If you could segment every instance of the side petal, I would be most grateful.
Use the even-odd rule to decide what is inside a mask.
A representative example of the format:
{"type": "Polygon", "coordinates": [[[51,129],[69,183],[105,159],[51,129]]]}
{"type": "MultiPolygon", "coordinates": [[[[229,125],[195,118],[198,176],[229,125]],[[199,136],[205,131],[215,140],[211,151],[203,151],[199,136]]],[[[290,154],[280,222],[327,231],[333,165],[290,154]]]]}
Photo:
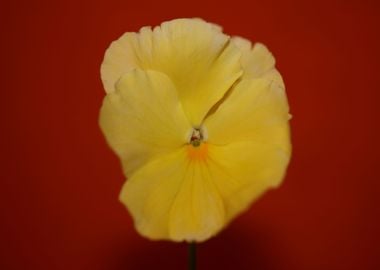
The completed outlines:
{"type": "Polygon", "coordinates": [[[168,75],[175,85],[186,114],[192,125],[196,126],[200,125],[204,117],[214,104],[223,97],[226,92],[242,74],[240,62],[241,52],[235,45],[229,42],[229,37],[225,35],[214,25],[198,19],[179,19],[166,22],[152,30],[148,27],[142,28],[138,34],[126,34],[119,41],[115,41],[107,51],[102,68],[102,76],[106,89],[112,86],[114,80],[133,66],[143,69],[150,69],[159,71],[168,75]],[[124,48],[124,55],[120,53],[120,48],[124,48]]]}
{"type": "Polygon", "coordinates": [[[230,95],[219,107],[215,112],[207,118],[204,124],[208,134],[208,141],[212,144],[223,145],[239,141],[252,141],[273,146],[281,149],[290,155],[290,139],[288,119],[289,119],[287,99],[283,88],[273,86],[274,83],[264,79],[252,79],[250,80],[243,80],[237,85],[230,95]]]}
{"type": "Polygon", "coordinates": [[[174,86],[166,75],[153,71],[148,71],[134,70],[123,76],[117,83],[116,90],[105,97],[100,114],[100,126],[110,146],[120,158],[126,175],[129,176],[140,166],[159,155],[172,151],[178,148],[187,142],[191,127],[183,111],[174,86]]]}
{"type": "Polygon", "coordinates": [[[223,200],[225,209],[225,217],[227,222],[246,209],[268,189],[278,186],[281,182],[284,176],[289,160],[289,154],[273,145],[263,144],[259,142],[243,141],[221,146],[209,145],[209,158],[208,165],[210,174],[223,200]]]}

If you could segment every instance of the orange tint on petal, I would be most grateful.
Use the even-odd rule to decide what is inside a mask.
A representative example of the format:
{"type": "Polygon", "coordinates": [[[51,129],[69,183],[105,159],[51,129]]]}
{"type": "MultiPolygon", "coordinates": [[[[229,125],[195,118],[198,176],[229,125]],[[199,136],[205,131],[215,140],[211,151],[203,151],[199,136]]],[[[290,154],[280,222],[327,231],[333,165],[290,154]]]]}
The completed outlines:
{"type": "Polygon", "coordinates": [[[198,146],[194,146],[191,144],[190,143],[187,147],[188,158],[189,156],[190,160],[204,160],[207,158],[208,154],[208,146],[206,143],[202,143],[198,146]]]}

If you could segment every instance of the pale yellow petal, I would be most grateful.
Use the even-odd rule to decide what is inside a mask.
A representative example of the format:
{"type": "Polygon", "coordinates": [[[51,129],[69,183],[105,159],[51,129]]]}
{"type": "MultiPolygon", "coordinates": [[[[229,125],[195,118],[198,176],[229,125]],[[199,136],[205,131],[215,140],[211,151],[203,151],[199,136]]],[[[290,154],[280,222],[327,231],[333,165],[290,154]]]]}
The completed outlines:
{"type": "Polygon", "coordinates": [[[100,115],[100,125],[110,146],[117,154],[120,158],[126,175],[129,175],[139,167],[148,161],[158,156],[178,148],[188,141],[191,131],[191,127],[183,111],[174,86],[166,75],[155,71],[147,71],[135,70],[126,74],[119,80],[115,91],[108,94],[105,98],[100,115]]]}
{"type": "Polygon", "coordinates": [[[241,79],[265,78],[275,82],[278,85],[284,88],[284,84],[280,73],[276,70],[275,65],[275,59],[271,53],[265,45],[261,43],[256,43],[252,46],[250,41],[241,37],[233,37],[231,39],[232,43],[240,49],[242,54],[241,61],[242,67],[244,72],[241,79]]]}
{"type": "Polygon", "coordinates": [[[113,44],[109,49],[106,54],[102,68],[102,74],[103,82],[107,83],[109,88],[114,80],[133,66],[143,69],[150,69],[159,71],[168,75],[175,85],[187,116],[194,126],[200,125],[203,119],[212,106],[217,102],[240,76],[242,72],[240,62],[241,51],[233,44],[229,43],[229,37],[220,32],[216,26],[197,19],[179,19],[167,22],[152,30],[148,27],[142,28],[139,34],[127,34],[113,44]],[[121,53],[117,53],[121,47],[125,47],[125,56],[120,58],[121,53]]]}
{"type": "Polygon", "coordinates": [[[239,141],[251,141],[269,145],[281,149],[290,155],[290,145],[288,105],[284,89],[280,87],[274,87],[272,82],[265,79],[251,79],[249,80],[242,80],[234,89],[230,95],[219,107],[214,113],[207,118],[204,125],[208,135],[208,141],[213,144],[223,145],[239,141]]]}
{"type": "Polygon", "coordinates": [[[265,45],[261,43],[256,43],[252,46],[251,42],[245,38],[239,37],[232,37],[231,39],[232,43],[240,49],[242,54],[241,62],[244,70],[243,78],[257,78],[261,76],[275,67],[275,60],[273,56],[265,45]]]}
{"type": "Polygon", "coordinates": [[[223,202],[211,177],[206,164],[202,161],[189,159],[187,148],[193,146],[185,146],[181,149],[166,155],[149,163],[140,169],[127,181],[122,190],[120,197],[121,201],[125,204],[131,213],[137,229],[142,235],[151,239],[169,239],[175,241],[204,241],[217,233],[225,224],[224,209],[223,202]]]}
{"type": "Polygon", "coordinates": [[[275,146],[252,141],[243,141],[221,146],[209,145],[208,149],[209,153],[208,165],[210,176],[214,182],[224,203],[226,223],[249,207],[253,201],[260,197],[261,194],[270,188],[278,186],[281,182],[284,176],[289,160],[289,154],[282,149],[275,146]]]}
{"type": "Polygon", "coordinates": [[[123,35],[117,40],[111,43],[109,47],[106,51],[103,62],[101,65],[101,77],[105,91],[108,93],[115,91],[117,82],[121,76],[130,71],[137,68],[136,61],[136,56],[133,49],[132,45],[137,39],[138,34],[130,32],[123,35]]]}

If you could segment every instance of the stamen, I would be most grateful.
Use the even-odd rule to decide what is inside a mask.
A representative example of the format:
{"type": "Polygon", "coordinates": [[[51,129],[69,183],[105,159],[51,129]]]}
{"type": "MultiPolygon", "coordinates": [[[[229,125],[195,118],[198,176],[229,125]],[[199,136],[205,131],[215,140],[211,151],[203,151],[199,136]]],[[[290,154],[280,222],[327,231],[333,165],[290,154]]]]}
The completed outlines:
{"type": "Polygon", "coordinates": [[[197,128],[195,128],[194,127],[193,132],[190,139],[190,144],[191,144],[195,147],[196,147],[200,146],[203,140],[203,136],[201,130],[197,128]]]}

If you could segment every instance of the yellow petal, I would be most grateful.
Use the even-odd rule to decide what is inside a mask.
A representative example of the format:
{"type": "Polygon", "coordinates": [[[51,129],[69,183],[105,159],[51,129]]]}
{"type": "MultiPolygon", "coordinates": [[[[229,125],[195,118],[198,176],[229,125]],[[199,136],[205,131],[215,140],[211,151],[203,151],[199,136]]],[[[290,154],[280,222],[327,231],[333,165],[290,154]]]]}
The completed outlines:
{"type": "Polygon", "coordinates": [[[273,87],[274,83],[264,79],[242,80],[215,112],[207,118],[204,125],[208,135],[210,159],[215,163],[213,178],[218,179],[217,183],[225,204],[227,222],[244,210],[268,188],[278,186],[282,180],[290,158],[291,150],[288,117],[288,106],[284,90],[279,87],[273,87]]]}
{"type": "Polygon", "coordinates": [[[284,176],[289,160],[289,154],[282,149],[275,146],[253,141],[243,141],[221,146],[209,145],[209,157],[208,166],[210,174],[224,203],[225,215],[225,224],[237,215],[248,208],[254,200],[260,197],[261,194],[270,188],[278,186],[281,182],[284,176]]]}
{"type": "Polygon", "coordinates": [[[243,211],[264,192],[270,188],[278,185],[282,179],[289,160],[289,155],[280,149],[276,149],[271,146],[255,142],[238,142],[223,146],[209,145],[202,143],[203,147],[186,146],[151,162],[141,168],[127,180],[120,195],[120,200],[124,203],[131,213],[139,233],[148,238],[157,240],[164,239],[175,241],[204,241],[217,234],[230,220],[243,211]],[[200,151],[196,155],[195,151],[200,151]]]}
{"type": "Polygon", "coordinates": [[[255,43],[253,47],[250,41],[246,39],[239,37],[232,37],[232,42],[241,50],[242,56],[241,60],[244,71],[244,76],[251,78],[256,78],[262,76],[266,72],[274,68],[275,64],[275,60],[273,56],[269,51],[266,46],[260,43],[255,43]]]}
{"type": "Polygon", "coordinates": [[[181,149],[149,163],[140,169],[127,181],[122,190],[120,197],[121,201],[125,204],[133,216],[137,230],[144,236],[153,239],[169,239],[175,241],[203,241],[215,234],[223,227],[225,223],[223,203],[204,162],[199,160],[190,160],[186,148],[194,146],[186,146],[181,149]]]}
{"type": "Polygon", "coordinates": [[[148,71],[134,70],[123,76],[119,81],[114,92],[109,93],[105,98],[100,115],[100,125],[110,146],[118,155],[121,159],[125,174],[129,176],[140,166],[159,155],[170,152],[178,148],[188,141],[191,131],[191,127],[183,111],[174,86],[166,75],[153,71],[148,71]]]}
{"type": "Polygon", "coordinates": [[[240,49],[242,54],[241,61],[242,67],[244,71],[242,78],[243,79],[262,78],[266,78],[274,82],[278,85],[284,88],[284,84],[282,78],[280,74],[275,68],[275,59],[268,49],[265,45],[260,43],[256,43],[252,46],[251,42],[249,40],[239,37],[231,38],[232,43],[240,49]]]}
{"type": "Polygon", "coordinates": [[[145,165],[129,178],[124,185],[120,194],[120,200],[126,205],[134,220],[135,226],[139,233],[148,238],[153,239],[170,239],[168,226],[169,222],[170,210],[184,179],[187,166],[185,150],[181,149],[169,154],[164,155],[157,159],[145,165]]]}
{"type": "Polygon", "coordinates": [[[190,242],[195,241],[200,242],[208,239],[218,233],[225,226],[225,211],[223,201],[219,192],[215,184],[206,162],[202,159],[192,159],[189,164],[181,187],[173,204],[170,215],[169,228],[170,238],[175,241],[180,241],[184,240],[190,242]]]}
{"type": "Polygon", "coordinates": [[[137,38],[137,33],[128,32],[123,35],[117,40],[111,43],[108,49],[106,50],[103,62],[101,65],[101,77],[105,91],[108,93],[115,91],[117,81],[126,73],[131,71],[137,67],[136,62],[136,57],[133,50],[132,44],[137,38]]]}
{"type": "Polygon", "coordinates": [[[129,70],[133,66],[143,69],[150,69],[159,71],[168,75],[175,85],[186,114],[193,125],[198,126],[212,106],[217,102],[240,76],[242,72],[240,62],[241,51],[234,45],[229,42],[229,37],[223,34],[216,26],[197,19],[179,19],[163,23],[160,27],[156,27],[152,30],[148,27],[141,28],[139,35],[128,33],[113,43],[107,52],[101,69],[103,81],[107,91],[112,91],[112,85],[118,76],[129,70]],[[124,47],[124,56],[121,52],[124,47]]]}
{"type": "Polygon", "coordinates": [[[288,105],[284,89],[280,87],[273,87],[274,83],[265,79],[251,79],[249,80],[242,80],[233,90],[230,95],[219,107],[214,113],[207,118],[204,125],[208,135],[208,141],[213,144],[223,145],[239,141],[250,141],[257,142],[281,149],[290,155],[290,140],[288,118],[289,120],[288,105]]]}

